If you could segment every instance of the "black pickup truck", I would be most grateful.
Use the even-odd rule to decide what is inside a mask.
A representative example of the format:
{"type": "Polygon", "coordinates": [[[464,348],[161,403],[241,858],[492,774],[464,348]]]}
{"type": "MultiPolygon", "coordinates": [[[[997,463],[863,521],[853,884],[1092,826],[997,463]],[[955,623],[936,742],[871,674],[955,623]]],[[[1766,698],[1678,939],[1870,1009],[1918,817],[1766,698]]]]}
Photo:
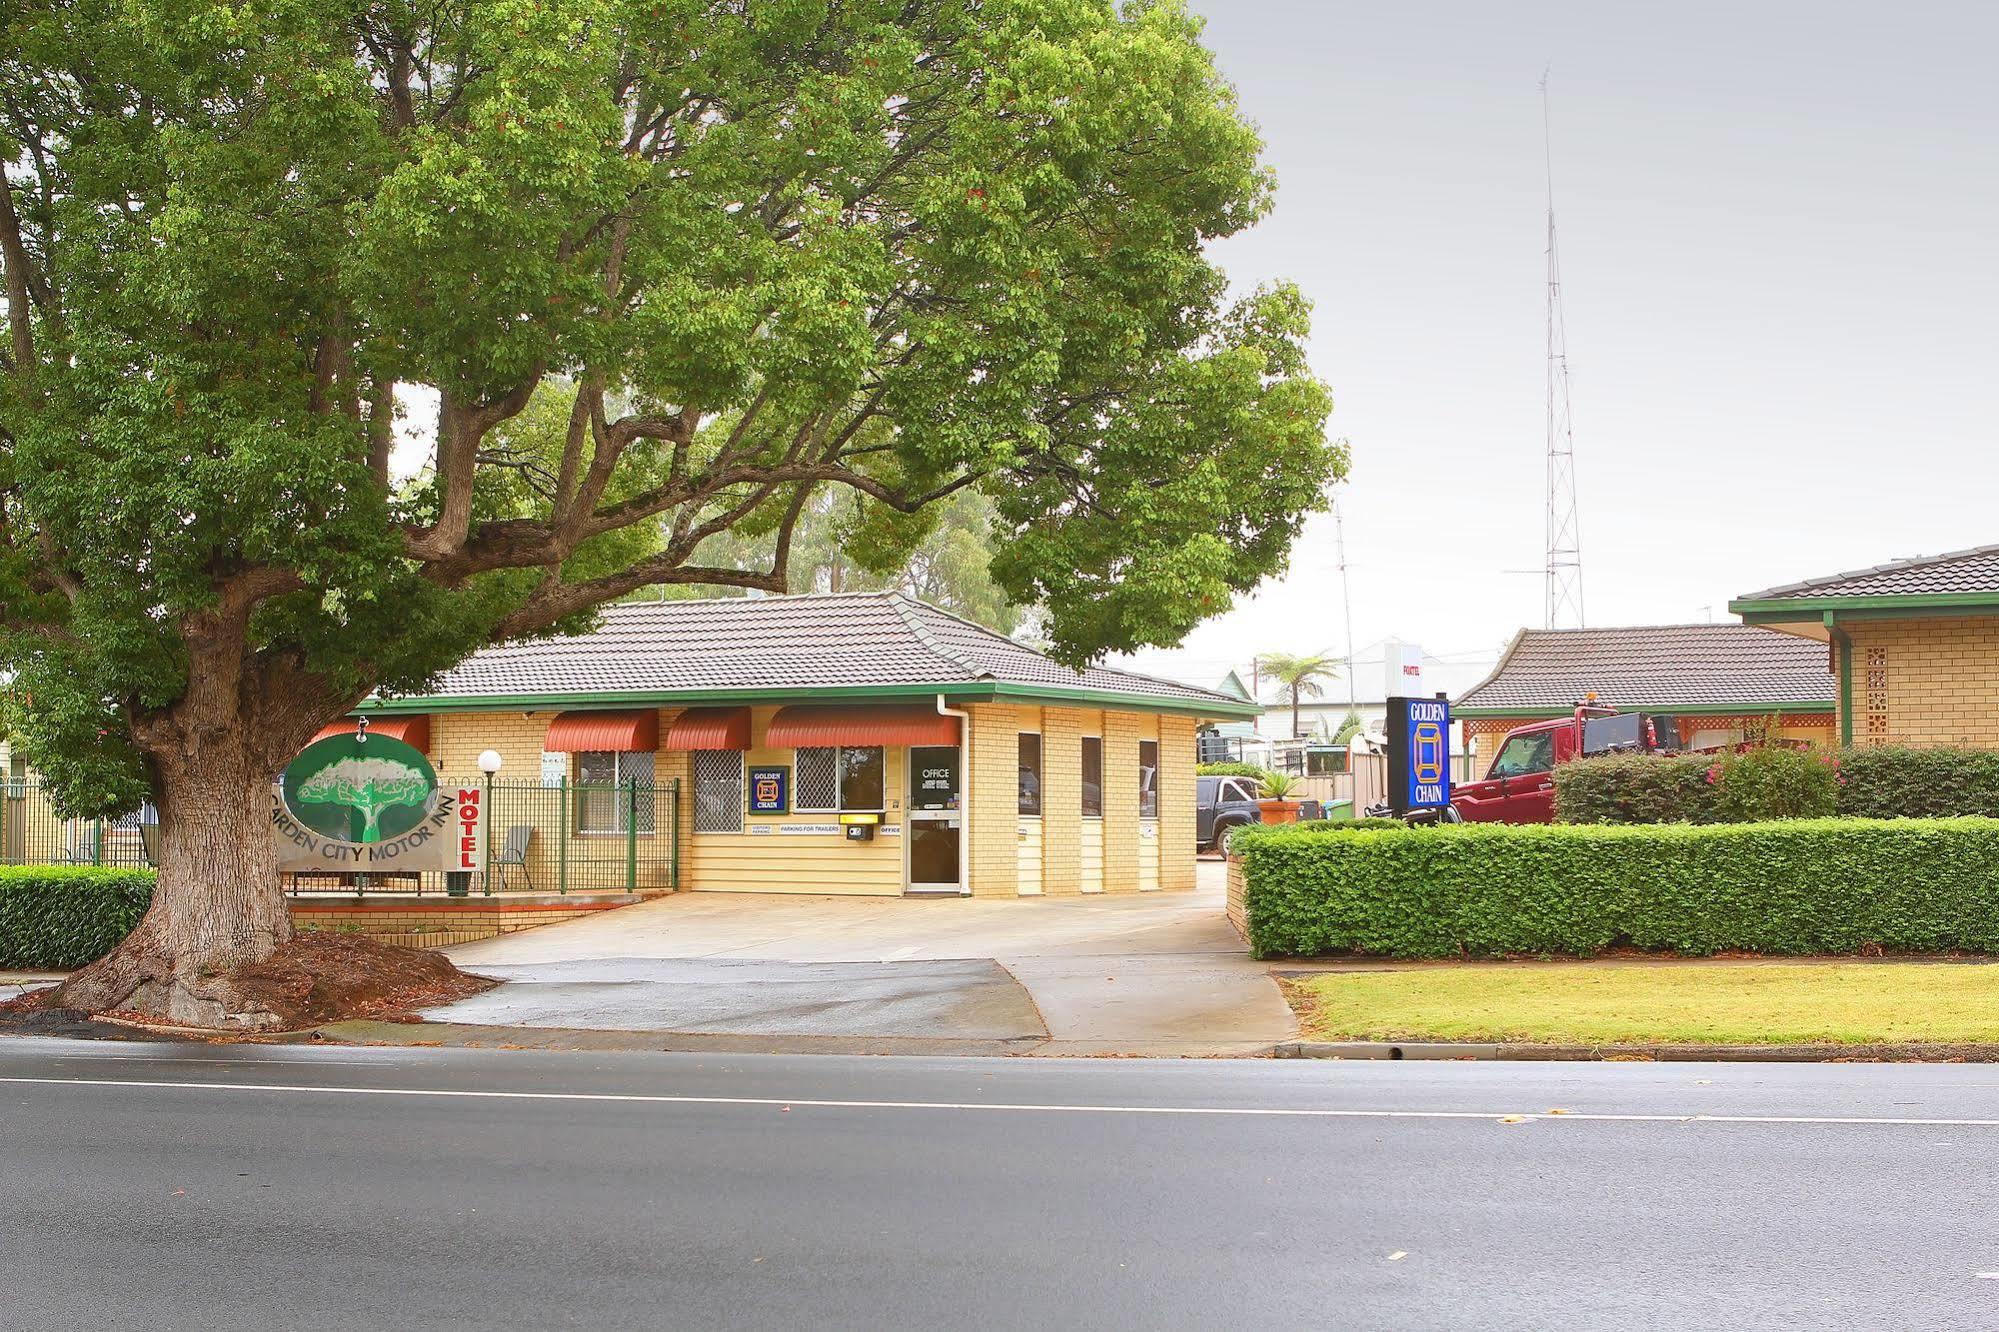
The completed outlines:
{"type": "Polygon", "coordinates": [[[1203,851],[1219,851],[1230,829],[1261,821],[1259,784],[1252,778],[1237,776],[1203,776],[1197,776],[1197,845],[1203,851]]]}

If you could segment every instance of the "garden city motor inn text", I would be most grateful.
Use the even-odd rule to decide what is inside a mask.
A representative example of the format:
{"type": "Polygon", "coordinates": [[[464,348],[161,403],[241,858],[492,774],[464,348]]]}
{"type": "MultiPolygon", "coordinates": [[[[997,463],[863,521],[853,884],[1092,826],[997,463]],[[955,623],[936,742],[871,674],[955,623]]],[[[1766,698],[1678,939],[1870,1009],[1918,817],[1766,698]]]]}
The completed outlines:
{"type": "Polygon", "coordinates": [[[303,824],[286,805],[281,786],[272,786],[271,822],[281,872],[477,872],[483,868],[484,807],[479,786],[442,786],[435,791],[429,807],[415,826],[396,836],[368,844],[329,837],[303,824]]]}

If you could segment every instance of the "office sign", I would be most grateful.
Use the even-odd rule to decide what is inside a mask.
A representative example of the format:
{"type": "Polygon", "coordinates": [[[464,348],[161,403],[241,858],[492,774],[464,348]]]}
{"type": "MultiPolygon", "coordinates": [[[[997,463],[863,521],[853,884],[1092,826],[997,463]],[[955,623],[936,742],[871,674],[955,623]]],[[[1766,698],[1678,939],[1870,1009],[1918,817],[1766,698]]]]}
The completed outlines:
{"type": "Polygon", "coordinates": [[[959,804],[961,751],[955,746],[914,746],[907,751],[910,770],[910,809],[936,811],[957,809],[959,804]]]}
{"type": "Polygon", "coordinates": [[[1451,790],[1449,770],[1449,702],[1442,698],[1388,698],[1388,793],[1390,804],[1400,812],[1439,809],[1449,805],[1451,790]]]}
{"type": "Polygon", "coordinates": [[[787,793],[789,768],[781,765],[751,767],[748,771],[748,812],[752,814],[784,814],[789,812],[787,793]]]}

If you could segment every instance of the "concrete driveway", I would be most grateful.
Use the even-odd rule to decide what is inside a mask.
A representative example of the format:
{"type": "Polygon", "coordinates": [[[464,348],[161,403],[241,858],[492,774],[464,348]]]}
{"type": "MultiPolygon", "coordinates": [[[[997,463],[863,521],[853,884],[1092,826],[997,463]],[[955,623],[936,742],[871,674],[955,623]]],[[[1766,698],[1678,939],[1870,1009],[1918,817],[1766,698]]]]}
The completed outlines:
{"type": "Polygon", "coordinates": [[[1223,913],[1223,865],[1203,861],[1194,893],[1028,900],[862,898],[702,893],[676,895],[567,923],[454,947],[449,953],[462,967],[509,982],[491,992],[425,1014],[443,1022],[603,1030],[1003,1042],[1013,1049],[1049,1054],[1253,1054],[1298,1036],[1295,1021],[1264,965],[1254,962],[1223,913]]]}

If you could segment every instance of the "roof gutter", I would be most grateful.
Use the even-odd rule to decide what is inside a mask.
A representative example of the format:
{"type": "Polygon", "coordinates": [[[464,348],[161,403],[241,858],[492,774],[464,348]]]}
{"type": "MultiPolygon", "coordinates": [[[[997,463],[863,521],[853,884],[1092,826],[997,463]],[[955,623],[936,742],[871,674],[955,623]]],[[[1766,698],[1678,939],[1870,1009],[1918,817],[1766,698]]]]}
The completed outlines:
{"type": "Polygon", "coordinates": [[[1957,593],[1880,594],[1784,597],[1751,596],[1732,600],[1728,605],[1729,612],[1746,617],[1795,617],[1817,621],[1824,612],[1832,611],[1912,615],[1920,613],[1974,613],[1999,611],[1999,592],[1978,591],[1957,593]]]}
{"type": "MultiPolygon", "coordinates": [[[[1835,700],[1822,698],[1810,700],[1768,700],[1694,704],[1650,701],[1607,704],[1623,711],[1641,711],[1680,715],[1757,716],[1775,712],[1790,714],[1830,713],[1836,710],[1835,700]]],[[[1546,719],[1573,715],[1573,705],[1476,705],[1460,706],[1453,704],[1453,719],[1546,719]]]]}

